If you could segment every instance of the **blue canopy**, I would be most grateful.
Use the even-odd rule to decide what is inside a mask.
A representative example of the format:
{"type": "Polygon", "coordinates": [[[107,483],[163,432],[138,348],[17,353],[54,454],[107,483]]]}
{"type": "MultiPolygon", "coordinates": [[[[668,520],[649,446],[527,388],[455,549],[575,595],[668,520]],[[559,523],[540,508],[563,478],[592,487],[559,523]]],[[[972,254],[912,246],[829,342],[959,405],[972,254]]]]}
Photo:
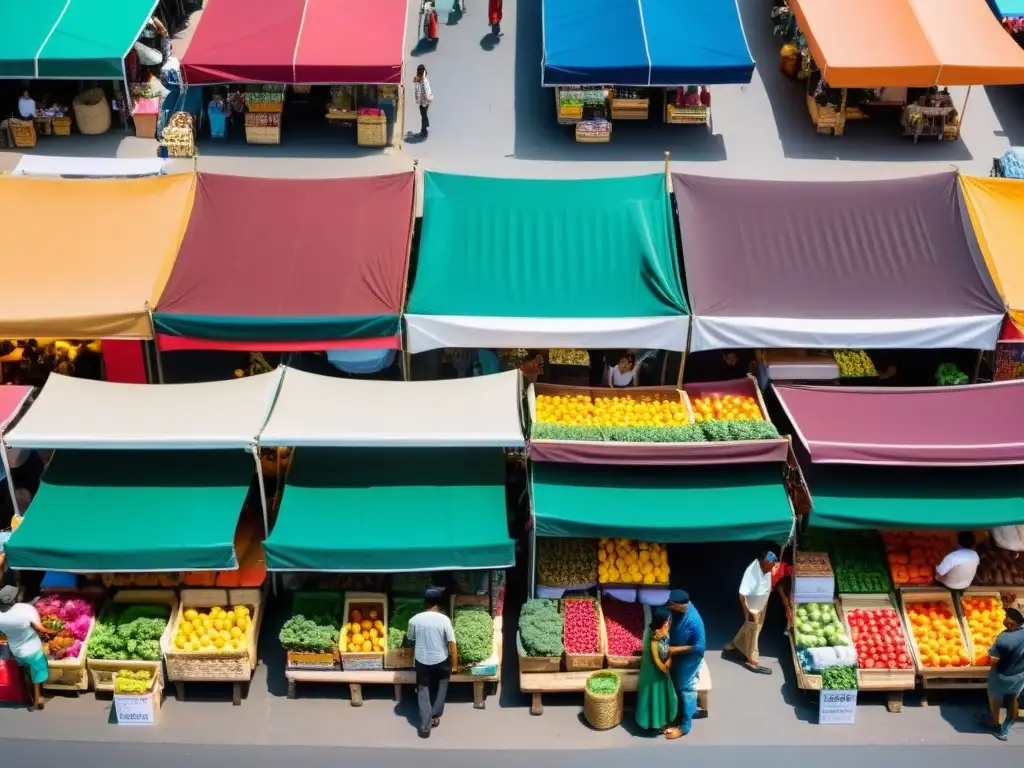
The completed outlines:
{"type": "Polygon", "coordinates": [[[543,86],[608,85],[669,87],[685,85],[747,84],[751,81],[754,65],[745,37],[735,0],[543,0],[543,31],[544,41],[543,86]]]}
{"type": "Polygon", "coordinates": [[[997,12],[1002,18],[1020,17],[1024,17],[1024,0],[995,0],[994,4],[997,12]]]}

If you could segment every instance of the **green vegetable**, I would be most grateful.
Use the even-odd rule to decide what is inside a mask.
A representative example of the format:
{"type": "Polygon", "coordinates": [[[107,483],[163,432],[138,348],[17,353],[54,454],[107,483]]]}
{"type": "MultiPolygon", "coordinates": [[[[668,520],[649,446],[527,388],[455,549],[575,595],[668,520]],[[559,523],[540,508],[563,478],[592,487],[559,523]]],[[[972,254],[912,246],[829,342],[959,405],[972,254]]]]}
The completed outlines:
{"type": "Polygon", "coordinates": [[[619,427],[581,426],[570,426],[559,424],[534,423],[531,430],[531,438],[541,440],[608,442],[650,442],[657,443],[678,442],[682,443],[703,442],[703,433],[698,425],[654,427],[627,426],[619,427]]]}
{"type": "Polygon", "coordinates": [[[281,644],[287,651],[312,653],[331,653],[335,648],[339,638],[341,622],[337,616],[321,615],[308,618],[300,614],[288,620],[282,628],[279,637],[281,644]]]}
{"type": "Polygon", "coordinates": [[[594,695],[603,696],[608,696],[616,694],[620,686],[620,681],[618,675],[613,672],[604,672],[606,673],[596,674],[588,678],[586,684],[587,690],[594,695]]]}
{"type": "Polygon", "coordinates": [[[534,657],[551,657],[560,656],[564,653],[563,636],[564,623],[562,615],[558,611],[556,601],[545,599],[528,600],[521,610],[519,625],[520,641],[527,656],[534,657]]]}
{"type": "Polygon", "coordinates": [[[476,664],[490,657],[493,650],[493,622],[487,610],[480,606],[464,606],[455,609],[453,623],[456,641],[458,656],[460,664],[476,664]]]}
{"type": "Polygon", "coordinates": [[[821,675],[822,681],[822,689],[827,690],[857,690],[857,675],[855,667],[834,667],[823,670],[821,675]]]}
{"type": "Polygon", "coordinates": [[[110,604],[102,613],[93,630],[87,650],[88,658],[99,660],[122,660],[159,661],[162,657],[159,641],[167,626],[170,616],[167,606],[151,605],[122,605],[110,604]]]}
{"type": "Polygon", "coordinates": [[[396,598],[394,611],[389,620],[388,633],[388,649],[393,650],[401,648],[405,642],[409,621],[422,610],[422,601],[418,599],[408,599],[396,598]]]}
{"type": "Polygon", "coordinates": [[[828,552],[839,594],[879,594],[892,592],[893,588],[888,566],[886,562],[881,538],[875,531],[843,531],[839,534],[811,529],[801,543],[801,549],[807,551],[828,552]]]}
{"type": "Polygon", "coordinates": [[[115,693],[135,694],[144,693],[148,691],[152,683],[153,678],[152,673],[147,670],[131,670],[123,669],[116,672],[115,693]]]}
{"type": "Polygon", "coordinates": [[[798,649],[850,646],[850,644],[833,605],[829,603],[811,603],[798,605],[794,617],[794,640],[798,649]]]}

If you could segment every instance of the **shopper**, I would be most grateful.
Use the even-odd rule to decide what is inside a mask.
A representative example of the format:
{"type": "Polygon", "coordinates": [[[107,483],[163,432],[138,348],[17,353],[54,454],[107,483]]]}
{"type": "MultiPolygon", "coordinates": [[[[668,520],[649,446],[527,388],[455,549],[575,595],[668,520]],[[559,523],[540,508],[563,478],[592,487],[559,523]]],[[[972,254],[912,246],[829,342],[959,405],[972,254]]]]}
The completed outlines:
{"type": "Polygon", "coordinates": [[[692,727],[692,722],[697,713],[697,684],[699,671],[706,651],[706,637],[704,624],[698,610],[691,604],[689,594],[684,590],[671,590],[667,606],[673,615],[669,631],[669,655],[671,659],[670,672],[679,702],[680,726],[667,729],[665,734],[667,739],[677,739],[688,734],[692,727]]]}
{"type": "Polygon", "coordinates": [[[962,591],[971,586],[975,577],[980,561],[979,555],[974,549],[976,542],[974,534],[969,531],[963,531],[957,534],[958,548],[947,554],[935,569],[936,580],[951,590],[962,591]]]}
{"type": "Polygon", "coordinates": [[[443,713],[450,676],[458,667],[457,650],[453,626],[449,617],[441,611],[445,590],[431,586],[425,592],[425,610],[413,617],[408,626],[406,640],[413,643],[419,714],[418,734],[423,738],[429,738],[432,728],[438,727],[443,713]]]}
{"type": "Polygon", "coordinates": [[[35,608],[28,603],[18,603],[18,589],[14,586],[7,586],[0,589],[0,632],[6,636],[9,648],[17,663],[22,669],[27,686],[33,693],[31,709],[43,710],[45,704],[40,686],[48,679],[48,664],[42,648],[41,636],[53,634],[42,626],[41,619],[35,608]]]}
{"type": "Polygon", "coordinates": [[[1024,615],[1017,608],[1009,608],[1006,612],[1003,631],[988,650],[988,654],[995,662],[995,666],[990,670],[987,687],[990,713],[980,717],[985,725],[993,729],[997,738],[1002,741],[1006,741],[1011,727],[1018,717],[1019,711],[1019,698],[1024,690],[1024,615]],[[1007,710],[1006,720],[1000,725],[999,717],[1001,707],[1007,710]]]}
{"type": "Polygon", "coordinates": [[[653,608],[651,623],[644,635],[641,664],[638,681],[635,720],[638,726],[646,730],[665,732],[678,716],[678,698],[670,676],[669,631],[672,613],[664,608],[653,608]]]}
{"type": "Polygon", "coordinates": [[[737,652],[745,658],[745,665],[751,671],[759,674],[770,675],[773,671],[759,663],[759,638],[772,586],[772,571],[778,563],[777,555],[768,548],[763,548],[756,559],[745,570],[739,587],[738,596],[744,619],[742,626],[731,642],[725,645],[725,651],[737,652]]]}
{"type": "Polygon", "coordinates": [[[423,138],[427,138],[430,123],[429,122],[428,110],[433,99],[433,95],[429,81],[427,77],[427,71],[425,65],[421,64],[417,68],[416,75],[414,79],[414,99],[419,108],[421,119],[421,130],[419,135],[423,138]]]}

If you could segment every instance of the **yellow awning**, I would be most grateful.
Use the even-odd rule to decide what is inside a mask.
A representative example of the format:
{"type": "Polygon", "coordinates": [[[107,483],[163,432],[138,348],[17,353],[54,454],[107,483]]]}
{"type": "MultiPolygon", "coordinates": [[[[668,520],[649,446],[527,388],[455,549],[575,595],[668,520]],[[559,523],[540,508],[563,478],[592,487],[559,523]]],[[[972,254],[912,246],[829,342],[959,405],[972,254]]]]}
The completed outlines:
{"type": "Polygon", "coordinates": [[[0,207],[4,222],[4,246],[0,251],[0,272],[4,277],[4,289],[0,303],[0,338],[54,337],[68,339],[129,338],[152,339],[153,331],[150,313],[170,273],[187,224],[194,197],[195,173],[136,179],[76,180],[0,177],[0,207]]]}
{"type": "Polygon", "coordinates": [[[1024,253],[1021,249],[1020,222],[1024,221],[1024,182],[1009,179],[960,176],[960,181],[970,218],[986,263],[1001,297],[1008,306],[1011,320],[1024,331],[1024,253]]]}

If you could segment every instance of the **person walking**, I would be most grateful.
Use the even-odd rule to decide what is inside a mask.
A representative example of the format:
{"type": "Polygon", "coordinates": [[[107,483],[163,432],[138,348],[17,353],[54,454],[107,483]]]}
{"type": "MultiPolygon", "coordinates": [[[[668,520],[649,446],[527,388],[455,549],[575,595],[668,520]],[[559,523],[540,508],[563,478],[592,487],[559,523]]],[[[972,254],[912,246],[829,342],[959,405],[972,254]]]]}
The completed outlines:
{"type": "Polygon", "coordinates": [[[653,608],[650,625],[644,635],[641,663],[638,680],[635,720],[638,726],[646,730],[664,733],[678,716],[678,698],[670,676],[669,631],[672,613],[664,608],[653,608]]]}
{"type": "Polygon", "coordinates": [[[421,738],[429,738],[432,728],[438,727],[443,713],[450,676],[458,667],[457,649],[452,621],[441,610],[445,590],[437,587],[430,587],[424,592],[425,610],[415,615],[409,622],[406,639],[413,644],[419,715],[418,733],[421,738]]]}
{"type": "Polygon", "coordinates": [[[996,662],[989,673],[987,688],[990,713],[981,716],[982,722],[994,731],[996,738],[1002,741],[1008,740],[1009,731],[1019,714],[1019,699],[1024,689],[1024,614],[1016,608],[1008,608],[1004,622],[1005,630],[998,635],[987,654],[996,662]],[[1000,725],[999,716],[1001,708],[1005,708],[1007,712],[1006,720],[1000,725]]]}
{"type": "Polygon", "coordinates": [[[31,709],[42,710],[45,704],[40,685],[48,679],[48,664],[42,648],[41,636],[54,634],[42,626],[40,615],[32,605],[18,602],[18,589],[14,586],[5,586],[0,591],[0,632],[6,636],[10,652],[23,672],[27,686],[33,693],[31,709]]]}
{"type": "Polygon", "coordinates": [[[744,572],[739,588],[738,597],[744,618],[744,622],[732,641],[725,645],[725,651],[738,652],[746,659],[745,666],[751,671],[759,674],[770,675],[773,671],[759,663],[759,636],[762,629],[767,606],[772,587],[772,571],[778,563],[778,557],[769,548],[764,548],[744,572]]]}
{"type": "Polygon", "coordinates": [[[416,75],[414,79],[414,100],[418,106],[421,118],[421,130],[419,134],[423,139],[427,138],[430,123],[428,112],[433,96],[427,73],[426,67],[421,63],[417,68],[416,75]]]}
{"type": "Polygon", "coordinates": [[[691,604],[689,594],[684,590],[671,590],[667,606],[673,615],[669,631],[669,655],[671,659],[670,672],[679,702],[680,726],[667,729],[665,734],[667,739],[677,739],[688,734],[692,727],[692,722],[697,712],[697,681],[706,650],[706,635],[703,621],[697,609],[691,604]]]}

